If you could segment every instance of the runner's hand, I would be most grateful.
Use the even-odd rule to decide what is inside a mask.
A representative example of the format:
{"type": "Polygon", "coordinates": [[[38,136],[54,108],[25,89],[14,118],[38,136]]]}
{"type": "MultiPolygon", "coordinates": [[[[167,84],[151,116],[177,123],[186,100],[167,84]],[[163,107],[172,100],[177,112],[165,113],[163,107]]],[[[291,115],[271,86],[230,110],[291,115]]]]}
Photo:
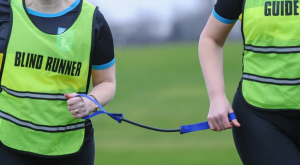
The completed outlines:
{"type": "Polygon", "coordinates": [[[67,104],[71,114],[75,117],[73,118],[80,118],[88,116],[91,113],[96,109],[96,105],[90,100],[84,97],[75,97],[79,94],[75,93],[70,93],[72,94],[65,94],[64,96],[68,99],[67,104]]]}
{"type": "Polygon", "coordinates": [[[214,131],[220,131],[232,128],[233,126],[240,127],[240,123],[236,120],[238,119],[232,120],[232,123],[230,123],[228,118],[228,114],[233,112],[233,110],[227,98],[223,96],[217,97],[210,101],[210,107],[208,117],[207,116],[209,127],[210,125],[210,129],[214,131]]]}

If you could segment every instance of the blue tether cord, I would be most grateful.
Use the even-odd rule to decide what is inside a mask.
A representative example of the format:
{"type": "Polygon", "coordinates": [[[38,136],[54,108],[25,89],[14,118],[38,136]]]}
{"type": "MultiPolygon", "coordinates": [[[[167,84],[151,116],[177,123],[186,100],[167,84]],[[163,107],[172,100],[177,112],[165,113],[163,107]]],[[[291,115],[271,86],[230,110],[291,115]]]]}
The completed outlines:
{"type": "MultiPolygon", "coordinates": [[[[123,121],[127,122],[134,125],[148,129],[156,131],[165,132],[179,132],[182,134],[183,134],[196,131],[205,130],[210,128],[208,123],[207,121],[199,123],[188,125],[183,125],[178,129],[164,129],[147,126],[139,123],[134,122],[124,118],[122,113],[110,113],[106,112],[102,106],[95,100],[91,97],[87,95],[83,94],[79,94],[79,96],[88,98],[90,100],[94,102],[101,110],[97,111],[94,113],[86,117],[85,117],[81,119],[89,119],[95,116],[102,114],[106,114],[110,116],[113,119],[119,122],[120,123],[123,121]]],[[[236,115],[234,113],[231,113],[228,115],[229,121],[236,119],[236,115]]]]}

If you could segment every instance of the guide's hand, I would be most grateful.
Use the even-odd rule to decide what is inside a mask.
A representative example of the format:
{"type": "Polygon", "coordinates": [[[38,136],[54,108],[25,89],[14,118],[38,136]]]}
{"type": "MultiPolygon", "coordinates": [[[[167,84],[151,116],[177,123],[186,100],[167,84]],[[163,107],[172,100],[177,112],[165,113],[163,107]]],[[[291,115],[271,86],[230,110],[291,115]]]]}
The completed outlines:
{"type": "Polygon", "coordinates": [[[233,112],[233,110],[227,98],[222,96],[220,96],[220,97],[212,99],[210,102],[210,107],[208,117],[207,116],[209,127],[210,125],[210,129],[214,131],[220,131],[232,128],[233,126],[238,127],[240,127],[240,125],[236,118],[234,121],[233,119],[231,123],[230,123],[228,118],[228,114],[233,112]]]}
{"type": "Polygon", "coordinates": [[[84,97],[75,97],[79,94],[75,93],[70,93],[72,94],[64,94],[64,96],[68,99],[67,104],[71,114],[75,117],[73,118],[82,118],[87,116],[94,111],[96,106],[95,105],[92,101],[84,97]]]}

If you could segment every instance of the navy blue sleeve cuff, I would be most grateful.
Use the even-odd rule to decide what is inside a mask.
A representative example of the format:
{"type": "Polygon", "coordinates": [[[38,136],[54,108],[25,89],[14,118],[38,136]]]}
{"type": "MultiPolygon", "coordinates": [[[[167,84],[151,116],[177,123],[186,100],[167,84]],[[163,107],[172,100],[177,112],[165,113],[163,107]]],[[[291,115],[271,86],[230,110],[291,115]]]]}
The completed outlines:
{"type": "Polygon", "coordinates": [[[97,70],[102,70],[106,69],[110,67],[114,64],[115,64],[115,57],[113,60],[108,63],[101,65],[92,65],[92,69],[97,70]]]}
{"type": "Polygon", "coordinates": [[[230,20],[222,17],[216,13],[216,12],[214,8],[212,12],[214,17],[221,22],[227,24],[231,24],[235,23],[238,19],[234,20],[230,20]]]}

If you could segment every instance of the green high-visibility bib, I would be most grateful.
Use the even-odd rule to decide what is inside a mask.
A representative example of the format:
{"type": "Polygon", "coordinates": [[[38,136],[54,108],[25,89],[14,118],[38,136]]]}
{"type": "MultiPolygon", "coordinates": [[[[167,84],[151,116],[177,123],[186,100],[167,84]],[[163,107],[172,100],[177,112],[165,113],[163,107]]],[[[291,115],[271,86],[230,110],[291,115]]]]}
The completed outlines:
{"type": "Polygon", "coordinates": [[[244,69],[242,85],[242,92],[245,99],[250,105],[263,109],[278,110],[288,110],[286,109],[296,110],[300,110],[300,42],[299,31],[300,17],[299,2],[293,0],[289,1],[245,0],[243,12],[242,26],[245,46],[243,65],[244,69]]]}
{"type": "Polygon", "coordinates": [[[78,152],[83,144],[85,127],[85,121],[81,119],[75,119],[67,108],[67,100],[64,96],[65,93],[87,93],[91,67],[90,61],[92,42],[92,29],[94,14],[96,7],[83,0],[80,13],[77,19],[71,27],[63,33],[56,35],[44,33],[32,23],[27,14],[22,0],[11,0],[12,18],[12,26],[6,50],[3,56],[3,64],[1,68],[1,74],[0,115],[1,119],[0,132],[0,139],[3,144],[11,148],[22,151],[49,156],[65,155],[78,152]]]}

